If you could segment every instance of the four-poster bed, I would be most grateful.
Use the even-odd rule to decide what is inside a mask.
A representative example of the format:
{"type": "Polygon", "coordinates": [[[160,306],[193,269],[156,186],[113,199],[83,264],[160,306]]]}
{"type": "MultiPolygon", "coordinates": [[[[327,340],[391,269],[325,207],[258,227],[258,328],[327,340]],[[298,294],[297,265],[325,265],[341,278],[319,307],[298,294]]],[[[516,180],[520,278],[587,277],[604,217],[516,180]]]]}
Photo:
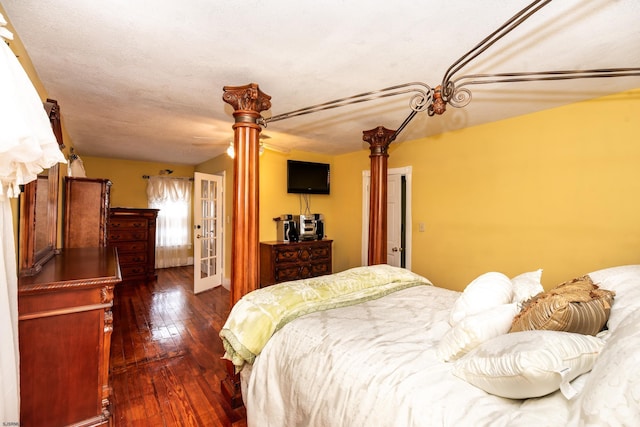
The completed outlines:
{"type": "MultiPolygon", "coordinates": [[[[236,154],[234,160],[233,234],[232,238],[231,295],[231,305],[235,304],[243,295],[259,288],[259,232],[258,228],[259,212],[259,136],[261,129],[259,124],[262,118],[260,112],[270,108],[270,97],[262,92],[256,83],[238,87],[225,86],[223,100],[234,107],[234,149],[236,154]]],[[[370,144],[371,172],[371,186],[369,241],[369,255],[368,260],[370,265],[384,263],[386,259],[386,195],[388,147],[398,132],[380,126],[374,129],[363,132],[363,139],[370,144]]]]}
{"type": "MultiPolygon", "coordinates": [[[[244,295],[259,288],[259,156],[260,112],[270,108],[270,97],[262,92],[256,83],[238,87],[228,86],[224,88],[223,100],[233,106],[235,122],[233,126],[235,155],[234,166],[233,222],[231,276],[231,306],[235,305],[244,295]]],[[[387,197],[387,149],[397,132],[380,126],[374,129],[363,132],[363,139],[370,143],[371,173],[371,187],[368,261],[369,265],[386,263],[387,223],[386,201],[387,197]]],[[[222,393],[233,406],[239,406],[241,402],[239,378],[231,365],[227,363],[227,377],[222,383],[222,393]]]]}
{"type": "MultiPolygon", "coordinates": [[[[236,406],[246,398],[249,425],[267,426],[326,425],[558,425],[607,422],[621,426],[640,421],[640,399],[627,393],[640,385],[637,367],[640,336],[632,325],[640,319],[640,265],[594,271],[586,277],[590,287],[563,299],[577,306],[597,299],[599,325],[586,335],[580,327],[567,326],[568,319],[508,335],[517,316],[540,309],[544,302],[574,291],[574,280],[545,293],[540,282],[540,271],[527,273],[510,279],[505,276],[479,277],[481,293],[475,280],[461,293],[432,286],[428,279],[386,265],[386,194],[388,147],[417,113],[444,114],[447,104],[461,108],[471,101],[470,85],[555,80],[639,76],[640,68],[547,71],[528,73],[479,74],[453,77],[459,70],[552,0],[535,0],[452,65],[437,88],[415,81],[266,118],[260,112],[270,109],[270,97],[262,93],[256,84],[224,88],[224,101],[234,106],[235,155],[231,293],[232,312],[221,334],[225,347],[229,377],[222,384],[223,394],[236,406]],[[258,291],[258,156],[260,128],[269,122],[389,96],[412,94],[409,115],[395,131],[381,126],[363,132],[363,139],[370,144],[371,176],[368,265],[329,276],[286,283],[258,291]],[[467,303],[467,311],[455,322],[451,314],[467,303]],[[603,293],[610,296],[606,301],[597,296],[603,293]]],[[[582,322],[594,323],[593,313],[578,315],[582,322]]]]}
{"type": "Polygon", "coordinates": [[[640,264],[598,270],[545,292],[540,283],[541,270],[510,278],[495,272],[484,274],[469,284],[463,293],[432,286],[428,279],[384,264],[387,148],[396,132],[382,127],[363,132],[371,151],[371,184],[369,265],[321,277],[283,283],[258,290],[258,185],[257,162],[260,132],[257,109],[269,107],[269,98],[254,84],[241,87],[225,87],[225,100],[233,101],[237,151],[234,202],[231,313],[220,335],[225,346],[228,377],[222,383],[222,393],[234,407],[246,404],[248,425],[273,426],[374,425],[388,426],[471,425],[632,425],[640,420],[640,398],[632,392],[640,386],[640,334],[636,327],[640,314],[640,264]],[[509,333],[519,313],[552,313],[552,320],[531,330],[509,333]],[[597,308],[568,316],[564,309],[594,302],[597,308]],[[589,288],[572,289],[576,280],[589,288]]]}
{"type": "MultiPolygon", "coordinates": [[[[254,292],[239,302],[222,332],[239,352],[228,355],[240,369],[248,426],[343,426],[360,425],[391,426],[482,426],[635,425],[640,421],[640,402],[635,392],[640,384],[638,367],[640,336],[636,326],[640,318],[640,265],[616,267],[590,273],[588,278],[577,278],[540,297],[537,305],[549,307],[560,300],[563,290],[591,289],[603,296],[590,301],[608,316],[607,329],[596,336],[563,330],[545,329],[508,333],[517,303],[503,303],[527,296],[539,287],[540,271],[529,272],[510,279],[496,272],[480,276],[461,293],[432,286],[428,280],[386,264],[348,270],[334,275],[277,285],[254,292]],[[349,288],[358,300],[356,304],[344,303],[339,296],[319,301],[314,292],[349,288]],[[451,313],[465,316],[453,327],[451,313]],[[304,302],[296,303],[287,298],[296,293],[304,302]],[[236,328],[239,317],[247,320],[244,328],[236,328]],[[283,320],[292,313],[301,315],[287,323],[283,320]],[[394,291],[380,297],[390,286],[394,291]],[[614,291],[615,303],[609,306],[614,291]]],[[[573,327],[600,330],[601,324],[585,317],[573,327]]],[[[567,327],[577,319],[567,319],[557,311],[552,318],[567,327]]],[[[570,310],[584,311],[577,302],[570,310]]]]}

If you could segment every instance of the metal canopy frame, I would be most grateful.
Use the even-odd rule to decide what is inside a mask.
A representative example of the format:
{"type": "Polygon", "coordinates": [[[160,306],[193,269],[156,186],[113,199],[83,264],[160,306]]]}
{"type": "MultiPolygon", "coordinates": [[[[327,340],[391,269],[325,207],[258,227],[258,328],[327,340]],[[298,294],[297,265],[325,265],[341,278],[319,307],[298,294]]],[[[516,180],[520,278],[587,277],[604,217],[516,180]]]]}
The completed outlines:
{"type": "Polygon", "coordinates": [[[412,94],[409,101],[410,113],[396,130],[390,141],[393,141],[418,113],[426,111],[429,116],[444,114],[447,104],[457,108],[463,108],[471,102],[473,96],[468,86],[490,84],[601,78],[614,78],[640,76],[640,67],[620,68],[608,68],[584,70],[562,70],[527,72],[511,72],[488,74],[471,74],[454,77],[457,73],[497,42],[512,31],[553,0],[535,0],[517,13],[452,64],[447,70],[440,85],[433,88],[424,82],[410,82],[342,98],[268,117],[263,117],[258,120],[259,124],[265,127],[270,123],[312,113],[399,95],[412,94]]]}

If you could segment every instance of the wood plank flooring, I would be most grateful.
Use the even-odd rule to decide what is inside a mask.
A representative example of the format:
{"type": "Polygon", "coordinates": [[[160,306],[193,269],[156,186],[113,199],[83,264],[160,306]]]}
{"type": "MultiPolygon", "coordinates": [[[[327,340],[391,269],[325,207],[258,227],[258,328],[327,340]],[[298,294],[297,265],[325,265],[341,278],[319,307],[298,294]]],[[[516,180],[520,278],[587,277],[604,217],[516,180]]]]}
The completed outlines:
{"type": "Polygon", "coordinates": [[[115,427],[178,426],[247,426],[244,408],[233,410],[223,398],[220,391],[220,381],[225,377],[225,368],[222,360],[223,348],[218,334],[229,312],[229,293],[221,286],[194,296],[192,289],[193,266],[158,269],[158,280],[147,283],[123,284],[116,287],[113,311],[114,315],[110,367],[110,383],[112,387],[112,414],[115,427]]]}

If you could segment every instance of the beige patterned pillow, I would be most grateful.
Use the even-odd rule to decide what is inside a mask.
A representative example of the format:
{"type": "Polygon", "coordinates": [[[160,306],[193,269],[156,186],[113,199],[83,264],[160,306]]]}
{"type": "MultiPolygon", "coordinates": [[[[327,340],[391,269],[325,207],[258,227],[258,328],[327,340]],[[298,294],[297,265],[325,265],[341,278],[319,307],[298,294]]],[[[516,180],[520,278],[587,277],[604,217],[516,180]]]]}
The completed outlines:
{"type": "Polygon", "coordinates": [[[563,283],[550,291],[539,294],[526,302],[520,313],[514,318],[510,332],[533,330],[552,330],[579,333],[589,335],[595,335],[602,330],[608,319],[615,292],[601,289],[593,283],[592,279],[587,275],[563,283]]]}

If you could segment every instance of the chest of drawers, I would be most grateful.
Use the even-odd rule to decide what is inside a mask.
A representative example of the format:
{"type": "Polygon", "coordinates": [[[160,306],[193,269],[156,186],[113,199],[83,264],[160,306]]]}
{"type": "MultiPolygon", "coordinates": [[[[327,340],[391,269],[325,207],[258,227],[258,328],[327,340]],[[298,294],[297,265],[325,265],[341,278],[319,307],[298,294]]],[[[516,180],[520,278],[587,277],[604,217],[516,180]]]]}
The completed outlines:
{"type": "Polygon", "coordinates": [[[109,364],[111,336],[113,325],[112,311],[114,288],[120,280],[118,261],[114,250],[103,247],[64,249],[45,264],[37,275],[20,278],[18,288],[21,414],[20,425],[26,427],[93,426],[112,426],[113,422],[110,414],[111,390],[109,383],[109,364]]]}
{"type": "Polygon", "coordinates": [[[155,280],[155,249],[157,209],[117,208],[110,208],[108,234],[108,242],[109,246],[117,248],[123,281],[148,280],[155,280]]]}
{"type": "Polygon", "coordinates": [[[332,273],[332,240],[320,240],[316,241],[286,242],[280,241],[260,242],[260,286],[263,287],[286,281],[295,280],[319,276],[332,273]]]}

